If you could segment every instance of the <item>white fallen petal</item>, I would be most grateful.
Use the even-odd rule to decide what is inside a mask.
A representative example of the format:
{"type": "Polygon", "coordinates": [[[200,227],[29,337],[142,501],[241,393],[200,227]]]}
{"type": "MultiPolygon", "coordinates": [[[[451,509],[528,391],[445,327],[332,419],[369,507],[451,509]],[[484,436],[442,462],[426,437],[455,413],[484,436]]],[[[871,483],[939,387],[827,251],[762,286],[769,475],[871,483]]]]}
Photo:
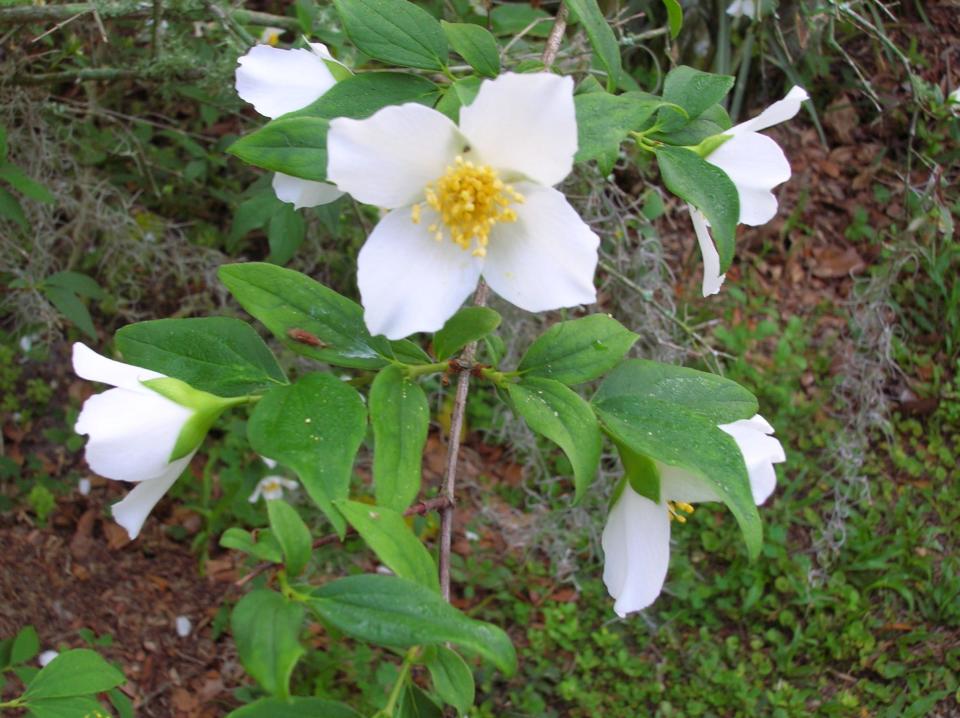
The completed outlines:
{"type": "Polygon", "coordinates": [[[281,201],[293,204],[295,209],[312,207],[331,203],[340,198],[344,193],[331,184],[303,179],[280,173],[275,173],[272,182],[272,186],[276,195],[281,201]]]}
{"type": "Polygon", "coordinates": [[[46,650],[39,654],[38,658],[38,662],[41,667],[45,667],[56,658],[59,654],[59,652],[55,650],[46,650]]]}
{"type": "Polygon", "coordinates": [[[182,638],[189,636],[192,630],[192,624],[190,620],[187,616],[180,615],[175,618],[175,629],[178,636],[182,638]]]}
{"type": "Polygon", "coordinates": [[[313,50],[303,49],[280,49],[265,45],[256,45],[245,55],[238,59],[238,66],[235,73],[236,91],[243,100],[252,104],[258,113],[271,118],[304,108],[316,100],[335,84],[335,80],[322,57],[313,50]]]}
{"type": "Polygon", "coordinates": [[[594,303],[597,298],[593,280],[598,260],[599,238],[583,221],[561,193],[551,188],[528,183],[516,184],[516,190],[525,197],[523,203],[514,205],[517,221],[498,223],[491,232],[482,274],[493,291],[516,306],[531,312],[537,312],[594,303]]]}
{"type": "Polygon", "coordinates": [[[573,78],[544,72],[523,74],[507,73],[483,82],[474,101],[460,110],[460,128],[471,145],[471,159],[499,170],[518,174],[542,185],[551,186],[560,182],[571,172],[578,145],[576,116],[573,98],[573,78]]]}
{"type": "Polygon", "coordinates": [[[719,269],[720,265],[719,254],[709,232],[705,215],[688,203],[688,208],[693,223],[704,265],[702,285],[702,293],[704,297],[710,296],[718,293],[725,279],[725,275],[720,273],[719,269]]]}
{"type": "Polygon", "coordinates": [[[90,494],[91,488],[91,481],[87,478],[81,478],[78,482],[78,491],[80,494],[85,496],[90,494]]]}

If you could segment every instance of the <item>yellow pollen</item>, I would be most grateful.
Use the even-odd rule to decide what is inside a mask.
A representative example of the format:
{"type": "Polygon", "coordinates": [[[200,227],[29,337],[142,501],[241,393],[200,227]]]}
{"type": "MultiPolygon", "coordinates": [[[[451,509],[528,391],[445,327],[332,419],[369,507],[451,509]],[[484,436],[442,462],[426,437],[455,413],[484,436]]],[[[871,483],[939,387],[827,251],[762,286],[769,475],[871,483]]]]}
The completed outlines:
{"type": "Polygon", "coordinates": [[[682,514],[691,514],[694,512],[694,508],[690,503],[679,501],[668,501],[667,506],[670,519],[682,524],[687,522],[687,516],[682,514]]]}
{"type": "MultiPolygon", "coordinates": [[[[412,207],[411,218],[414,223],[419,223],[423,204],[437,212],[440,221],[446,228],[452,241],[465,250],[471,250],[474,256],[485,256],[491,229],[499,222],[514,222],[518,219],[515,211],[508,206],[512,203],[522,203],[525,198],[511,186],[499,179],[495,170],[486,165],[478,166],[457,155],[454,165],[448,166],[444,176],[424,189],[425,201],[412,207]]],[[[442,241],[445,235],[437,222],[426,227],[435,240],[442,241]]]]}

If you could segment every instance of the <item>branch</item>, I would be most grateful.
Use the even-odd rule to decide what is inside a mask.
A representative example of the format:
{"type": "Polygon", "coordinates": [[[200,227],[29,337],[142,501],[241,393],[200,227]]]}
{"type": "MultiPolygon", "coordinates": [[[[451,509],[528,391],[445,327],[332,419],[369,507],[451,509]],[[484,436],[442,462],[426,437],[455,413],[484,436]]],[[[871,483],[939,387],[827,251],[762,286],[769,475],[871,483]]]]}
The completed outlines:
{"type": "MultiPolygon", "coordinates": [[[[443,510],[449,506],[449,502],[445,495],[435,498],[426,500],[413,505],[404,512],[403,516],[423,515],[432,511],[443,510]]],[[[241,587],[268,570],[278,568],[279,564],[268,562],[259,563],[249,574],[244,576],[234,583],[234,587],[241,587]]],[[[311,544],[314,550],[323,546],[340,541],[339,537],[335,532],[318,538],[311,544]]],[[[349,526],[343,539],[356,534],[356,530],[349,526]]]]}
{"type": "Polygon", "coordinates": [[[98,80],[107,81],[136,78],[145,79],[155,78],[159,80],[169,80],[173,76],[182,79],[198,79],[203,77],[203,72],[197,68],[185,68],[181,71],[172,73],[167,71],[161,76],[154,73],[132,69],[112,68],[83,68],[79,69],[47,73],[41,73],[14,75],[11,82],[18,85],[36,85],[66,81],[89,81],[98,80]]]}
{"type": "Polygon", "coordinates": [[[554,24],[546,41],[546,45],[542,57],[542,62],[547,69],[553,64],[560,47],[566,27],[566,21],[568,10],[566,4],[561,4],[554,21],[554,24]]]}

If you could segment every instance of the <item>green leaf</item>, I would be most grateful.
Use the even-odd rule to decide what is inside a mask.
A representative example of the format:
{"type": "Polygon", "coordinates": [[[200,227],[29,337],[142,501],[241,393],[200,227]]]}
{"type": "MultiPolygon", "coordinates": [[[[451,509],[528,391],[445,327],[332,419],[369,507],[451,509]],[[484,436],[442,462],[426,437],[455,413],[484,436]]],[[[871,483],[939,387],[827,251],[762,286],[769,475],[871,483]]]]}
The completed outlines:
{"type": "Polygon", "coordinates": [[[630,132],[640,130],[660,105],[660,101],[655,99],[639,99],[624,95],[616,96],[603,92],[592,92],[574,96],[578,131],[578,150],[574,160],[581,162],[600,160],[604,173],[608,174],[616,160],[620,146],[630,132]]]}
{"type": "Polygon", "coordinates": [[[13,221],[26,231],[30,229],[30,225],[18,200],[12,194],[2,187],[0,187],[0,217],[5,217],[13,221]]]}
{"type": "Polygon", "coordinates": [[[439,22],[426,11],[406,0],[333,0],[344,28],[351,41],[363,52],[373,58],[392,64],[408,67],[431,70],[440,70],[445,67],[448,53],[447,42],[439,22]]]}
{"type": "Polygon", "coordinates": [[[276,698],[263,698],[233,711],[226,718],[361,718],[361,715],[345,704],[338,702],[320,698],[295,696],[284,700],[276,698]]]}
{"type": "Polygon", "coordinates": [[[607,88],[612,91],[619,85],[622,68],[618,41],[598,5],[597,0],[564,0],[564,4],[568,7],[572,15],[583,25],[592,46],[601,64],[606,70],[608,75],[607,88]]]}
{"type": "Polygon", "coordinates": [[[312,538],[309,530],[296,510],[284,501],[280,500],[267,500],[268,515],[271,529],[282,549],[286,571],[290,576],[297,576],[303,571],[310,559],[312,551],[312,538]]]}
{"type": "Polygon", "coordinates": [[[422,457],[429,427],[430,411],[427,399],[421,387],[407,376],[400,367],[390,366],[380,371],[374,380],[369,395],[369,403],[375,450],[373,464],[374,487],[377,504],[401,512],[411,504],[420,491],[422,457]]]}
{"type": "Polygon", "coordinates": [[[468,23],[453,23],[441,21],[442,28],[453,50],[458,54],[475,70],[480,74],[490,77],[496,77],[500,71],[500,62],[498,45],[493,35],[487,30],[479,25],[468,23]]]}
{"type": "Polygon", "coordinates": [[[127,362],[179,379],[196,389],[220,396],[231,397],[260,393],[273,386],[286,384],[287,380],[271,351],[252,327],[242,320],[225,317],[205,317],[201,318],[151,320],[122,327],[115,335],[116,345],[127,362]]]}
{"type": "Polygon", "coordinates": [[[436,703],[432,697],[412,682],[407,684],[403,690],[402,698],[397,708],[395,718],[443,718],[444,714],[442,708],[436,703]]]}
{"type": "Polygon", "coordinates": [[[7,133],[6,128],[2,125],[0,125],[0,161],[6,161],[8,153],[8,148],[7,133]]]}
{"type": "Polygon", "coordinates": [[[80,296],[99,300],[106,297],[106,293],[94,279],[84,274],[71,271],[60,271],[45,277],[42,284],[49,287],[58,287],[72,292],[80,296]]]}
{"type": "Polygon", "coordinates": [[[451,357],[467,344],[480,339],[497,329],[503,318],[495,311],[486,307],[468,307],[460,310],[449,319],[445,324],[435,335],[433,341],[434,352],[438,359],[445,359],[451,357]]]}
{"type": "Polygon", "coordinates": [[[397,575],[439,593],[439,584],[436,565],[428,550],[414,534],[402,514],[389,508],[350,501],[337,501],[336,506],[384,565],[397,575]]]}
{"type": "Polygon", "coordinates": [[[277,210],[269,220],[267,233],[270,250],[268,261],[281,265],[286,264],[294,255],[301,245],[305,237],[306,223],[301,213],[297,211],[289,204],[285,204],[282,208],[277,210]]]}
{"type": "Polygon", "coordinates": [[[398,72],[365,72],[338,82],[318,99],[311,104],[283,117],[311,116],[330,120],[340,116],[358,119],[366,118],[385,106],[414,102],[432,106],[439,92],[437,85],[426,78],[398,72]]]}
{"type": "Polygon", "coordinates": [[[250,533],[238,527],[230,527],[221,535],[219,543],[222,547],[241,551],[264,561],[279,563],[283,562],[282,550],[277,540],[269,530],[262,529],[258,532],[256,542],[250,533]]]}
{"type": "Polygon", "coordinates": [[[348,577],[333,581],[314,591],[309,604],[323,619],[352,637],[378,645],[401,648],[419,645],[458,644],[486,658],[508,676],[513,675],[517,666],[515,649],[506,633],[496,626],[469,618],[449,604],[438,594],[411,581],[397,577],[368,574],[348,577]]]}
{"type": "Polygon", "coordinates": [[[461,107],[471,104],[478,93],[482,79],[474,75],[470,75],[453,82],[444,93],[437,104],[435,109],[451,118],[454,122],[458,122],[461,107]]]}
{"type": "Polygon", "coordinates": [[[61,653],[42,669],[28,684],[22,697],[26,701],[33,703],[42,699],[64,698],[104,692],[124,683],[126,679],[121,672],[109,664],[97,652],[87,649],[76,649],[61,653]]]}
{"type": "Polygon", "coordinates": [[[662,0],[668,16],[668,25],[670,32],[671,39],[676,39],[682,29],[683,21],[683,10],[678,0],[662,0]]]}
{"type": "Polygon", "coordinates": [[[690,150],[680,147],[661,146],[657,149],[656,154],[664,184],[673,194],[691,204],[702,212],[710,223],[712,236],[720,257],[720,271],[724,272],[730,267],[734,254],[735,232],[740,213],[739,198],[736,187],[723,170],[709,163],[690,150]]]}
{"type": "Polygon", "coordinates": [[[327,162],[326,137],[329,126],[328,119],[308,116],[291,116],[272,120],[258,130],[239,139],[226,150],[247,163],[266,169],[313,181],[325,181],[327,162]]]}
{"type": "Polygon", "coordinates": [[[26,197],[41,202],[51,204],[55,203],[55,196],[43,185],[30,178],[18,166],[8,163],[0,163],[0,179],[5,181],[26,197]]]}
{"type": "Polygon", "coordinates": [[[517,370],[527,375],[548,378],[572,385],[594,379],[616,366],[639,337],[607,314],[595,314],[583,318],[556,323],[532,343],[521,360],[517,370]]]}
{"type": "Polygon", "coordinates": [[[313,373],[302,376],[295,384],[275,388],[259,401],[248,422],[248,436],[252,447],[257,453],[271,458],[296,471],[307,492],[332,523],[339,535],[343,536],[345,525],[342,515],[333,507],[332,501],[347,498],[354,459],[366,431],[366,409],[360,396],[352,387],[329,374],[313,373]]]}
{"type": "Polygon", "coordinates": [[[425,655],[425,662],[431,676],[436,693],[445,702],[453,706],[461,713],[465,714],[475,701],[475,685],[472,672],[463,659],[456,652],[442,645],[429,647],[425,655]]]}
{"type": "Polygon", "coordinates": [[[574,470],[575,502],[579,501],[596,476],[601,452],[601,437],[597,420],[589,404],[575,392],[556,380],[534,377],[529,377],[516,384],[509,384],[507,388],[512,404],[533,431],[546,437],[558,445],[568,457],[574,470]]]}
{"type": "Polygon", "coordinates": [[[624,470],[626,479],[635,492],[659,504],[661,495],[660,474],[655,462],[647,456],[634,452],[627,446],[621,443],[614,442],[618,451],[624,470]]]}
{"type": "Polygon", "coordinates": [[[670,133],[658,132],[649,134],[650,139],[672,145],[684,147],[692,147],[698,145],[706,138],[722,133],[723,129],[716,123],[701,116],[670,133]]]}
{"type": "Polygon", "coordinates": [[[543,38],[548,36],[554,18],[547,12],[541,8],[519,3],[506,3],[492,8],[489,14],[493,31],[497,35],[516,35],[525,30],[528,37],[538,37],[543,38]]]}
{"type": "Polygon", "coordinates": [[[29,625],[19,631],[13,641],[10,651],[9,663],[14,664],[21,664],[26,662],[33,658],[39,651],[39,639],[35,626],[29,625]]]}
{"type": "Polygon", "coordinates": [[[39,700],[28,705],[28,715],[38,718],[91,718],[108,715],[99,701],[92,697],[84,696],[67,697],[39,700]]]}
{"type": "Polygon", "coordinates": [[[55,286],[41,285],[40,289],[55,308],[68,319],[82,332],[92,339],[97,339],[96,330],[89,312],[77,294],[69,290],[55,286]]]}
{"type": "Polygon", "coordinates": [[[698,477],[715,490],[736,517],[744,536],[750,556],[757,557],[762,543],[762,526],[753,498],[746,466],[741,451],[733,438],[718,428],[718,423],[727,423],[752,416],[756,405],[747,400],[743,390],[730,381],[701,372],[640,360],[633,360],[625,363],[602,384],[593,400],[594,408],[607,431],[617,443],[625,445],[632,451],[664,464],[682,468],[698,477]]]}
{"type": "Polygon", "coordinates": [[[304,616],[304,605],[290,602],[281,595],[273,591],[257,589],[242,598],[234,608],[231,617],[231,628],[241,662],[245,669],[267,692],[280,698],[285,698],[289,693],[289,682],[293,669],[305,651],[298,639],[304,616]]]}
{"type": "MultiPolygon", "coordinates": [[[[664,81],[663,101],[682,107],[688,115],[687,120],[692,120],[698,117],[708,108],[722,100],[732,87],[735,79],[733,76],[721,75],[703,72],[682,64],[670,71],[664,81]]],[[[669,120],[664,128],[664,132],[674,130],[684,123],[680,120],[669,120]]],[[[671,118],[681,117],[672,113],[671,118]]]]}
{"type": "Polygon", "coordinates": [[[359,369],[377,369],[387,364],[382,356],[391,354],[390,344],[381,338],[373,338],[365,326],[362,308],[357,304],[299,272],[265,263],[222,264],[218,272],[219,277],[245,310],[260,321],[290,349],[318,361],[359,369]]]}

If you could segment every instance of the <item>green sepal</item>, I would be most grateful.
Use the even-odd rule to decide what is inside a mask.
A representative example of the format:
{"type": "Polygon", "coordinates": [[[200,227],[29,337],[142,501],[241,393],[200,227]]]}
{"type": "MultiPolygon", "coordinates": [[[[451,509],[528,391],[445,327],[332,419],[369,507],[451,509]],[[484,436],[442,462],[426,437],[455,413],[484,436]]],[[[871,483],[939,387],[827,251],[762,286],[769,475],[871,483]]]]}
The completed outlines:
{"type": "Polygon", "coordinates": [[[614,441],[622,462],[625,473],[625,478],[636,493],[649,499],[655,503],[660,503],[661,491],[661,481],[660,472],[654,460],[643,454],[637,453],[621,442],[614,441]]]}
{"type": "Polygon", "coordinates": [[[169,377],[141,381],[143,385],[170,400],[186,408],[193,410],[193,414],[183,425],[170,457],[171,462],[184,457],[200,445],[209,430],[225,409],[248,401],[248,397],[223,398],[194,388],[181,380],[169,377]]]}
{"type": "Polygon", "coordinates": [[[697,153],[701,157],[705,159],[711,154],[728,141],[733,139],[733,135],[727,134],[718,134],[706,138],[696,145],[687,148],[697,153]]]}

